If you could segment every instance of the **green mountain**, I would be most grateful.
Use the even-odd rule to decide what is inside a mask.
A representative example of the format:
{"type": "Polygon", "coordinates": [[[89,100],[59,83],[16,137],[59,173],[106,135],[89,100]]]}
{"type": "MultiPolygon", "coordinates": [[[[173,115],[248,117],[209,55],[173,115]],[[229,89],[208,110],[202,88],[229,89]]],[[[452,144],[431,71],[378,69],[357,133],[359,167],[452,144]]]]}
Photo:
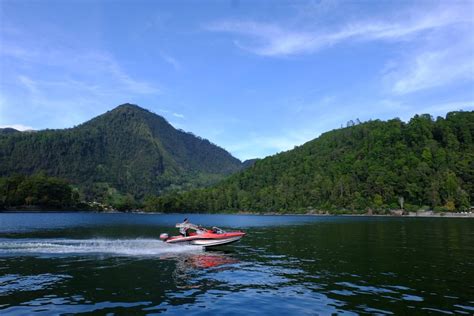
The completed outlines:
{"type": "Polygon", "coordinates": [[[214,187],[178,194],[172,194],[148,201],[147,210],[173,211],[189,210],[202,211],[246,210],[268,212],[302,212],[322,210],[340,210],[365,212],[369,209],[381,212],[402,207],[410,211],[421,207],[439,210],[467,210],[474,201],[474,112],[451,112],[445,118],[439,117],[435,120],[429,115],[414,116],[407,124],[398,119],[386,121],[375,120],[331,131],[295,149],[256,161],[253,166],[228,178],[214,187]]]}
{"type": "Polygon", "coordinates": [[[242,168],[242,163],[223,149],[204,139],[174,128],[162,117],[132,104],[125,104],[74,128],[58,130],[44,130],[31,133],[21,133],[8,130],[0,132],[0,176],[9,176],[15,174],[31,175],[41,171],[47,175],[66,179],[83,191],[87,199],[96,199],[117,191],[122,194],[131,193],[137,198],[141,198],[148,194],[161,194],[168,190],[180,190],[213,184],[242,168]]]}

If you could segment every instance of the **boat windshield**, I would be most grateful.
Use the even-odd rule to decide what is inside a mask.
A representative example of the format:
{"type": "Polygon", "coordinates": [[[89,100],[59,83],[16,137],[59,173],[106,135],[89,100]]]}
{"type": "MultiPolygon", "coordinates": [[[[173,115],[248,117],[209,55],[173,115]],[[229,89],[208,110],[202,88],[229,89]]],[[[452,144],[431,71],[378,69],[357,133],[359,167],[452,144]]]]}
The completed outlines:
{"type": "Polygon", "coordinates": [[[176,226],[178,228],[190,229],[194,230],[199,233],[200,232],[204,231],[206,230],[202,227],[201,226],[190,223],[177,223],[176,226]]]}
{"type": "Polygon", "coordinates": [[[222,234],[226,233],[226,231],[216,226],[212,227],[212,230],[209,230],[199,225],[196,225],[188,222],[185,222],[181,223],[177,223],[176,226],[178,228],[186,230],[189,229],[196,231],[197,234],[202,234],[207,232],[211,232],[217,234],[222,234]]]}
{"type": "Polygon", "coordinates": [[[216,226],[212,227],[212,231],[217,234],[222,234],[226,233],[224,230],[218,227],[214,227],[216,226]]]}

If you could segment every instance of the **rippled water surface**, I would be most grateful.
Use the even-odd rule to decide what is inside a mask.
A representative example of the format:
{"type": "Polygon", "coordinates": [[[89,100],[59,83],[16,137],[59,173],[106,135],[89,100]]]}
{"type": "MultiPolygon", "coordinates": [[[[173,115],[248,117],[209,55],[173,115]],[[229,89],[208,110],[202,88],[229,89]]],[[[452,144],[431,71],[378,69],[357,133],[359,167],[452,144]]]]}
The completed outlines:
{"type": "Polygon", "coordinates": [[[196,246],[166,245],[157,239],[161,232],[175,233],[174,224],[182,220],[184,215],[165,215],[69,213],[27,214],[0,214],[0,315],[58,315],[71,313],[123,315],[134,314],[214,314],[239,315],[247,314],[276,315],[287,313],[292,315],[339,314],[343,315],[364,314],[439,314],[474,315],[474,219],[352,217],[198,215],[187,215],[191,221],[202,225],[245,230],[248,235],[239,243],[208,251],[196,246]]]}

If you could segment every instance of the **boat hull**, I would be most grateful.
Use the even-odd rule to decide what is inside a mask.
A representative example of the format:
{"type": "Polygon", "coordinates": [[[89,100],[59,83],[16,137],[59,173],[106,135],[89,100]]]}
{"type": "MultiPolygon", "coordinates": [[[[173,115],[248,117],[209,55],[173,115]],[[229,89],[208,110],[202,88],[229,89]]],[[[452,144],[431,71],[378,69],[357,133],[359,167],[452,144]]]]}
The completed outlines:
{"type": "Polygon", "coordinates": [[[238,237],[233,237],[222,239],[205,239],[195,240],[190,242],[191,244],[196,245],[207,247],[217,246],[222,245],[233,243],[238,241],[244,236],[236,236],[238,237]]]}
{"type": "Polygon", "coordinates": [[[167,243],[173,243],[177,244],[179,243],[188,244],[206,247],[210,247],[223,245],[233,243],[238,241],[246,234],[242,232],[228,232],[230,233],[219,234],[209,233],[199,234],[195,234],[188,236],[173,236],[166,240],[167,243]]]}

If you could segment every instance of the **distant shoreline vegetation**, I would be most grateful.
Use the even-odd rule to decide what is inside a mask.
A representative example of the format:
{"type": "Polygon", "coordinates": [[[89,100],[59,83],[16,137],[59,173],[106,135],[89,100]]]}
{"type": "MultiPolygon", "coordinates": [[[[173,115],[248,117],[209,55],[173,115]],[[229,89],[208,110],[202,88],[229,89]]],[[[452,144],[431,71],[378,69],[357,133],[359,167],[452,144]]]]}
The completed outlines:
{"type": "Polygon", "coordinates": [[[101,201],[88,201],[84,200],[84,192],[77,187],[72,186],[67,180],[55,177],[49,177],[43,171],[30,176],[21,175],[17,174],[9,177],[0,177],[0,211],[4,210],[15,211],[42,211],[80,210],[89,211],[125,211],[141,207],[135,200],[131,194],[122,195],[115,190],[110,190],[110,195],[106,195],[101,201]]]}
{"type": "Polygon", "coordinates": [[[71,187],[66,180],[54,177],[49,177],[42,173],[38,173],[32,176],[16,175],[0,178],[0,209],[19,208],[25,209],[34,208],[40,208],[61,209],[73,207],[78,203],[78,192],[71,187]]]}
{"type": "Polygon", "coordinates": [[[44,211],[48,212],[73,211],[120,212],[165,213],[205,213],[280,215],[395,215],[399,216],[404,215],[417,216],[443,215],[451,213],[468,211],[473,210],[469,207],[461,210],[451,209],[447,207],[439,207],[434,210],[426,206],[422,207],[410,205],[406,208],[370,207],[362,210],[346,209],[296,209],[292,211],[274,211],[270,210],[260,211],[223,209],[219,211],[213,210],[173,209],[173,201],[166,203],[167,199],[174,199],[178,194],[172,194],[161,197],[148,196],[143,202],[136,201],[131,194],[123,195],[116,192],[102,201],[86,201],[82,199],[83,195],[78,188],[73,186],[66,180],[55,177],[49,177],[42,172],[31,176],[15,175],[8,177],[0,177],[0,212],[5,211],[31,212],[44,211]]]}

